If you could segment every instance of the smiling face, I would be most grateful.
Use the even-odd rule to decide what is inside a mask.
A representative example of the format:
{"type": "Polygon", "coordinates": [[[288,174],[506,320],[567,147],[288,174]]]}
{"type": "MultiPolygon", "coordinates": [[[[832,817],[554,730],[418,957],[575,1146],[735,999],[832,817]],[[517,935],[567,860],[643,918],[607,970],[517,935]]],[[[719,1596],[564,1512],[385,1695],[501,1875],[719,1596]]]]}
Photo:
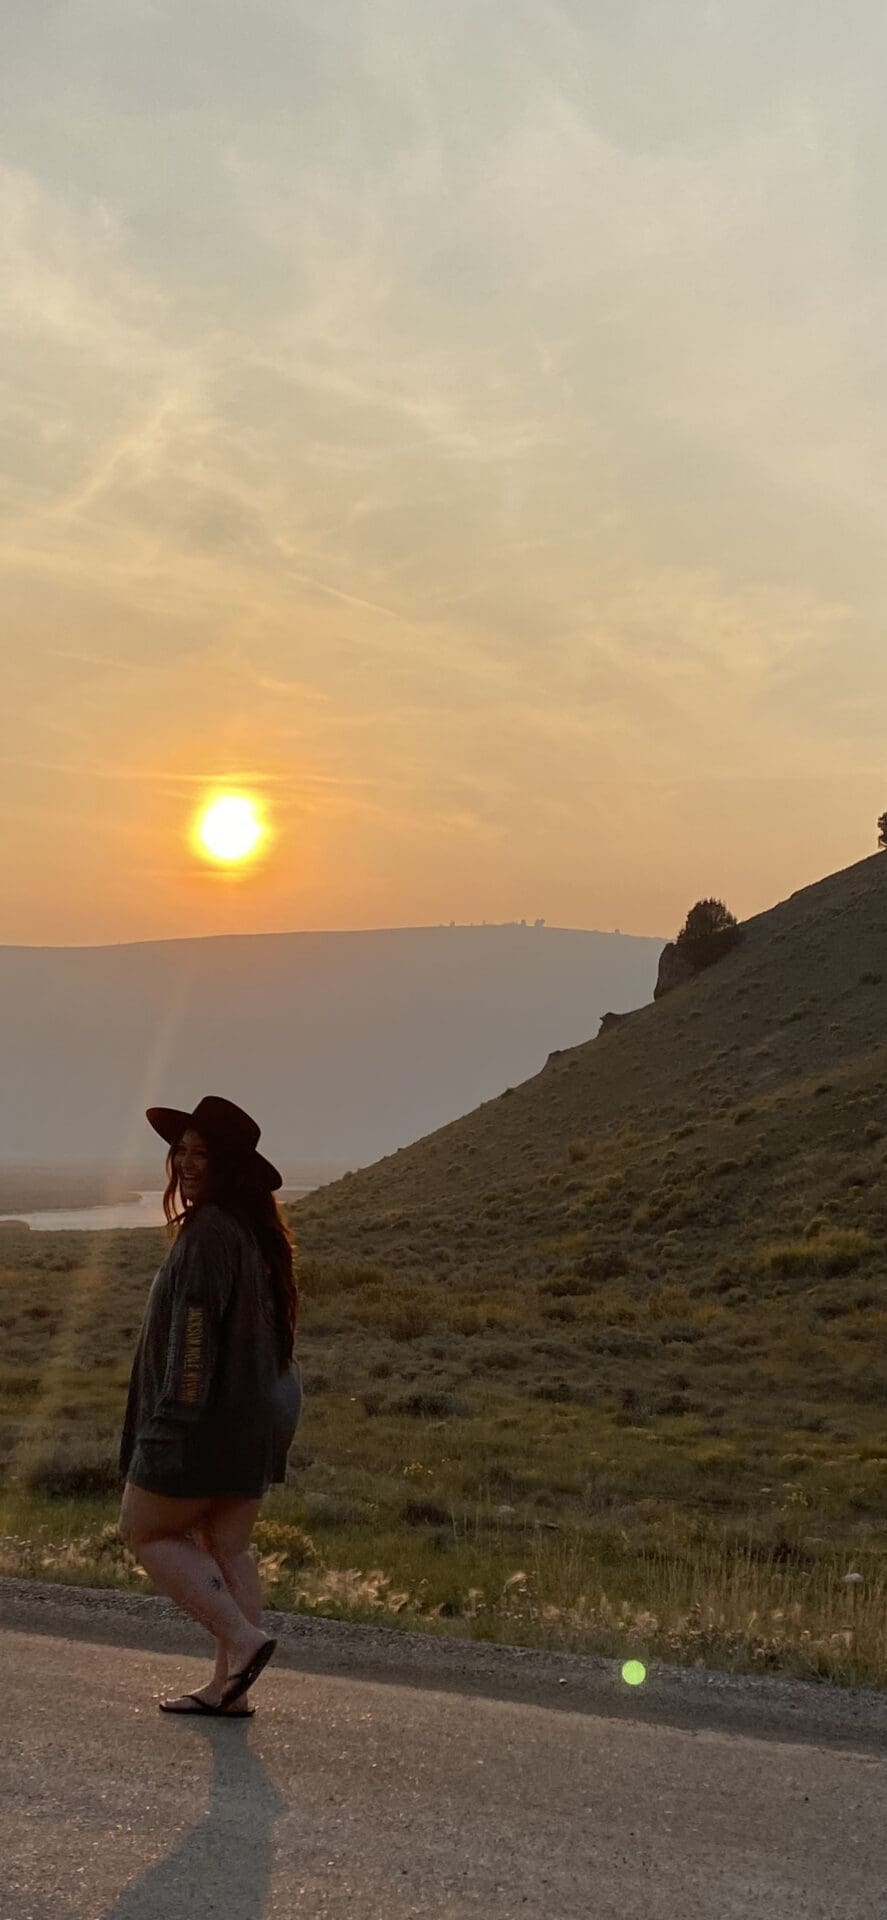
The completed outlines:
{"type": "Polygon", "coordinates": [[[192,1207],[209,1198],[211,1182],[211,1155],[206,1140],[195,1130],[189,1127],[175,1147],[173,1161],[185,1206],[192,1207]]]}

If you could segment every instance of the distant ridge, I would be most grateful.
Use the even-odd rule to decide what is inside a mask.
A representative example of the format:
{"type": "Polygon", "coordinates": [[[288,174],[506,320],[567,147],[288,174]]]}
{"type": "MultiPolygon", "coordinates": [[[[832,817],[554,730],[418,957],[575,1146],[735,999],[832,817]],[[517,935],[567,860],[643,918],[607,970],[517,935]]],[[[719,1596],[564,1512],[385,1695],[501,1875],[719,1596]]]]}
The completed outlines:
{"type": "Polygon", "coordinates": [[[284,1170],[306,1165],[359,1166],[439,1125],[533,1071],[553,1048],[569,1046],[595,1032],[602,1012],[639,1005],[651,995],[662,940],[558,928],[494,925],[220,936],[87,948],[0,947],[0,1051],[4,1096],[0,1109],[0,1165],[113,1159],[116,1166],[143,1165],[151,1144],[143,1109],[151,1103],[188,1105],[206,1091],[223,1092],[257,1114],[269,1153],[284,1170]]]}
{"type": "Polygon", "coordinates": [[[632,940],[661,947],[664,943],[659,937],[623,934],[621,930],[584,929],[549,925],[544,919],[522,921],[441,922],[400,927],[289,930],[165,936],[160,938],[123,941],[56,943],[9,942],[0,945],[0,953],[38,954],[57,953],[100,954],[164,949],[199,944],[206,947],[222,942],[271,941],[343,941],[397,938],[404,935],[455,934],[514,931],[526,934],[541,932],[575,934],[595,940],[632,940]]]}

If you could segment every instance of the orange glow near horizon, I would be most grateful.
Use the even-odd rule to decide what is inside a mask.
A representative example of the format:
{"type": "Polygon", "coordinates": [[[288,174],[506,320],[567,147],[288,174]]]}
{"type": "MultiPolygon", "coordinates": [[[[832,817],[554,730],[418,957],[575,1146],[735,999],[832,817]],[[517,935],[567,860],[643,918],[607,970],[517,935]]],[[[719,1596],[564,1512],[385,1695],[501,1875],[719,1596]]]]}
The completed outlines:
{"type": "Polygon", "coordinates": [[[697,899],[718,898],[742,921],[873,855],[887,796],[887,595],[883,527],[887,404],[871,378],[883,355],[883,208],[887,137],[874,103],[885,29],[875,6],[843,37],[836,7],[757,8],[738,5],[484,5],[482,32],[468,39],[453,7],[213,3],[210,47],[192,8],[104,6],[101,59],[78,32],[45,32],[48,7],[17,0],[2,52],[15,99],[0,178],[8,226],[0,332],[18,456],[4,465],[0,584],[4,612],[0,944],[22,947],[520,922],[670,941],[697,899]]]}
{"type": "Polygon", "coordinates": [[[251,795],[235,792],[216,793],[202,805],[192,825],[191,842],[194,849],[202,859],[224,867],[240,866],[254,859],[267,836],[267,829],[258,803],[251,795]]]}

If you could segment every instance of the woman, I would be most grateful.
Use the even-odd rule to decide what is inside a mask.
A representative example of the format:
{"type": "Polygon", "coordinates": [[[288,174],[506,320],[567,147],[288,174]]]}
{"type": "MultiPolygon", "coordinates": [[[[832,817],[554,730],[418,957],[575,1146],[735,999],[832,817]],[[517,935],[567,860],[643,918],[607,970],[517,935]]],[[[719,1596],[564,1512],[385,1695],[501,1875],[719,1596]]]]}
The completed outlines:
{"type": "Polygon", "coordinates": [[[248,1715],[248,1691],[277,1646],[261,1629],[261,1586],[248,1543],[267,1486],[285,1480],[286,1458],[301,1411],[301,1376],[293,1355],[297,1308],[292,1241],[274,1198],[282,1177],[256,1150],[261,1130],[243,1110],[218,1096],[206,1096],[191,1114],[167,1108],[148,1109],[147,1120],[169,1145],[164,1211],[176,1238],[151,1287],[132,1371],[118,1464],[126,1481],[120,1517],[120,1531],[156,1587],[202,1624],[216,1640],[215,1672],[207,1685],[190,1694],[160,1702],[163,1712],[248,1715]]]}

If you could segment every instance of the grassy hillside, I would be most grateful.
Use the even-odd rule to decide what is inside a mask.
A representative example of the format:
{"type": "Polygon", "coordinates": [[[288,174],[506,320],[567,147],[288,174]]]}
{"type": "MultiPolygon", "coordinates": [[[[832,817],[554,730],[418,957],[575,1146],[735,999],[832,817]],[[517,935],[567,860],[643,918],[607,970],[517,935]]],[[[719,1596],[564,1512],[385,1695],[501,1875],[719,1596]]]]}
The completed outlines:
{"type": "Polygon", "coordinates": [[[855,1242],[866,1273],[883,1275],[887,1217],[887,857],[880,854],[793,896],[789,901],[746,923],[743,944],[717,966],[599,1037],[551,1058],[540,1074],[433,1135],[305,1201],[294,1214],[302,1246],[311,1257],[355,1251],[396,1266],[443,1272],[454,1260],[462,1274],[538,1277],[597,1268],[644,1294],[652,1283],[673,1279],[770,1296],[797,1279],[815,1280],[829,1260],[821,1237],[838,1231],[868,1234],[872,1247],[855,1242]],[[770,1250],[799,1240],[809,1247],[794,1258],[770,1250]]]}
{"type": "MultiPolygon", "coordinates": [[[[886,1684],[887,1396],[887,859],[875,857],[748,923],[744,945],[716,968],[589,1043],[553,1058],[534,1079],[412,1147],[313,1195],[293,1209],[302,1284],[301,1355],[308,1397],[287,1488],[271,1497],[262,1545],[269,1592],[279,1603],[539,1643],[886,1684]]],[[[132,1341],[161,1236],[14,1235],[0,1246],[0,1438],[8,1489],[0,1515],[0,1565],[80,1577],[136,1578],[100,1525],[114,1516],[112,1456],[132,1341]]]]}

